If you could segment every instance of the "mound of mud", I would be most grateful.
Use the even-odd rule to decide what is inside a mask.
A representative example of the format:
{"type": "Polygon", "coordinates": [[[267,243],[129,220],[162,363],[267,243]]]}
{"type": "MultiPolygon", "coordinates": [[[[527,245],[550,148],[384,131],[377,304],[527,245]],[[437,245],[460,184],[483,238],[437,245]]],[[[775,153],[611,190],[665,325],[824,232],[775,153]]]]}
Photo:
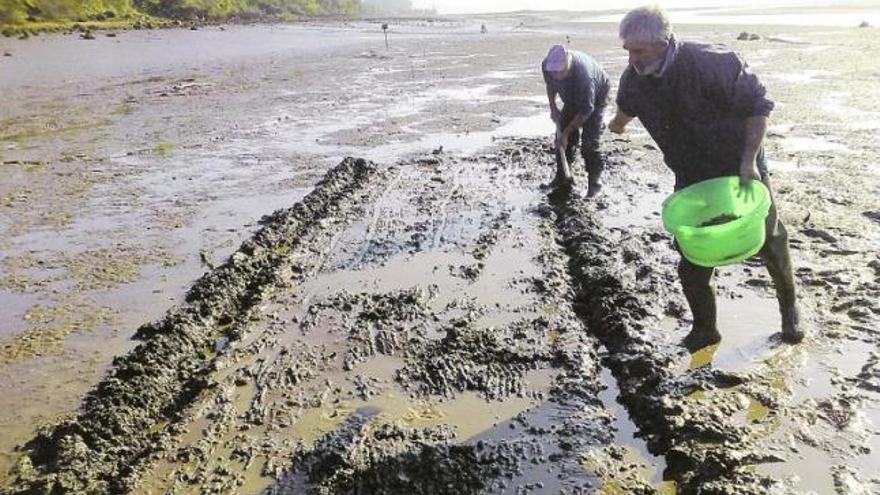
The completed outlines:
{"type": "Polygon", "coordinates": [[[271,492],[281,494],[303,493],[300,483],[304,477],[311,486],[305,492],[332,495],[367,493],[454,494],[478,493],[491,488],[498,489],[500,480],[513,475],[516,471],[520,456],[514,445],[453,445],[454,434],[446,428],[411,429],[388,423],[367,423],[365,418],[356,415],[346,426],[322,438],[311,451],[302,455],[297,463],[298,468],[271,492]]]}

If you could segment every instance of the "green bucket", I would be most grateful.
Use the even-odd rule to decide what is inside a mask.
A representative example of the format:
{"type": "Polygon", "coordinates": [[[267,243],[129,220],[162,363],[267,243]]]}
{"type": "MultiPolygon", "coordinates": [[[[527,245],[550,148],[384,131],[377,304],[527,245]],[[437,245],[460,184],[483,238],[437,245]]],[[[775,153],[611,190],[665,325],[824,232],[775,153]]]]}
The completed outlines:
{"type": "Polygon", "coordinates": [[[761,181],[753,180],[745,186],[740,186],[738,176],[729,176],[702,181],[675,192],[664,201],[662,207],[662,218],[664,226],[675,238],[682,253],[692,263],[706,267],[712,267],[738,263],[756,254],[765,242],[765,220],[771,204],[770,192],[761,181]]]}

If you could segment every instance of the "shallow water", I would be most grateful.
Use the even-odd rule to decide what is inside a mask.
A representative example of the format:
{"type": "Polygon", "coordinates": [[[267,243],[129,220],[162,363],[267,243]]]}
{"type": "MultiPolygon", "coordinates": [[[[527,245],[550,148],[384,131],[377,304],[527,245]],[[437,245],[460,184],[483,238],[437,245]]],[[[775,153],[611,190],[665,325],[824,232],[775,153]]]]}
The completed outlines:
{"type": "Polygon", "coordinates": [[[663,483],[663,473],[666,468],[666,461],[664,457],[652,454],[648,449],[645,440],[638,436],[639,430],[629,417],[629,412],[617,401],[620,391],[616,381],[607,368],[601,371],[600,380],[605,389],[599,393],[599,398],[605,407],[613,414],[614,418],[612,425],[615,433],[614,444],[628,447],[632,457],[630,461],[643,465],[642,472],[643,476],[653,484],[658,486],[663,483]]]}
{"type": "Polygon", "coordinates": [[[349,47],[384,49],[381,35],[332,28],[306,27],[279,24],[240,26],[207,27],[194,31],[183,29],[124,31],[112,39],[98,32],[94,41],[79,40],[77,35],[46,34],[23,41],[9,38],[0,38],[0,50],[12,51],[13,57],[3,57],[0,61],[0,92],[25,87],[42,87],[55,85],[59,83],[76,84],[90,81],[131,77],[148,78],[172,69],[199,71],[206,64],[227,64],[259,57],[297,53],[310,54],[349,47]]]}

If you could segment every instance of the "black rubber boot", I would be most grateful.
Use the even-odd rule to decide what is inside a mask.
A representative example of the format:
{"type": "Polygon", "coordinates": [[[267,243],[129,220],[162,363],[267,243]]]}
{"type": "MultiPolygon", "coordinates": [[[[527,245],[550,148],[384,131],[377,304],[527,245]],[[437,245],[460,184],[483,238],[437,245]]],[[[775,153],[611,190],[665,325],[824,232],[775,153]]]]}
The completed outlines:
{"type": "MultiPolygon", "coordinates": [[[[585,169],[589,177],[587,196],[591,197],[595,196],[601,192],[602,186],[601,178],[605,167],[606,156],[600,150],[600,144],[597,138],[589,140],[585,139],[582,144],[582,154],[584,161],[585,169]]],[[[584,134],[587,134],[585,130],[584,134]]]]}
{"type": "Polygon", "coordinates": [[[718,344],[721,340],[721,335],[717,328],[699,327],[695,324],[689,333],[682,339],[681,343],[688,351],[692,353],[715,344],[718,344]]]}
{"type": "Polygon", "coordinates": [[[717,328],[717,310],[715,298],[715,290],[713,280],[714,269],[695,265],[682,257],[678,267],[678,271],[684,294],[690,307],[693,318],[693,327],[686,337],[682,341],[682,345],[692,352],[721,341],[721,335],[717,328]]]}
{"type": "Polygon", "coordinates": [[[782,340],[788,343],[798,343],[804,339],[805,333],[801,325],[789,247],[787,228],[779,221],[774,201],[767,218],[767,232],[765,244],[762,248],[760,254],[774,283],[782,321],[782,340]]]}
{"type": "Polygon", "coordinates": [[[601,177],[601,172],[594,172],[590,171],[589,174],[588,184],[587,197],[593,197],[597,195],[601,192],[602,188],[601,177]]]}
{"type": "Polygon", "coordinates": [[[782,318],[782,337],[783,341],[793,344],[801,342],[805,338],[805,333],[800,323],[800,316],[798,307],[794,305],[792,306],[780,307],[780,311],[782,318]]]}

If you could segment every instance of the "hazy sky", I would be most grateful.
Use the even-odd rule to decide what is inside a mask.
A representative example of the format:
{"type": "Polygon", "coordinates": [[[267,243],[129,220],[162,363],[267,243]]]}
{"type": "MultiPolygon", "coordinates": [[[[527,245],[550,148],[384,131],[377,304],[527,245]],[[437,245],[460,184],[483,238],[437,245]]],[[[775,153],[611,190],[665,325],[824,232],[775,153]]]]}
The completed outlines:
{"type": "MultiPolygon", "coordinates": [[[[751,5],[757,5],[765,7],[777,5],[793,5],[824,3],[828,4],[841,3],[828,0],[821,2],[814,0],[704,0],[700,1],[674,0],[657,1],[653,0],[617,0],[613,1],[603,0],[546,0],[540,1],[530,0],[412,0],[413,8],[436,8],[440,14],[456,13],[499,12],[521,10],[570,10],[577,11],[592,10],[619,9],[654,3],[658,3],[667,8],[687,7],[732,6],[741,7],[751,5]]],[[[856,3],[868,3],[863,1],[856,3]]]]}

